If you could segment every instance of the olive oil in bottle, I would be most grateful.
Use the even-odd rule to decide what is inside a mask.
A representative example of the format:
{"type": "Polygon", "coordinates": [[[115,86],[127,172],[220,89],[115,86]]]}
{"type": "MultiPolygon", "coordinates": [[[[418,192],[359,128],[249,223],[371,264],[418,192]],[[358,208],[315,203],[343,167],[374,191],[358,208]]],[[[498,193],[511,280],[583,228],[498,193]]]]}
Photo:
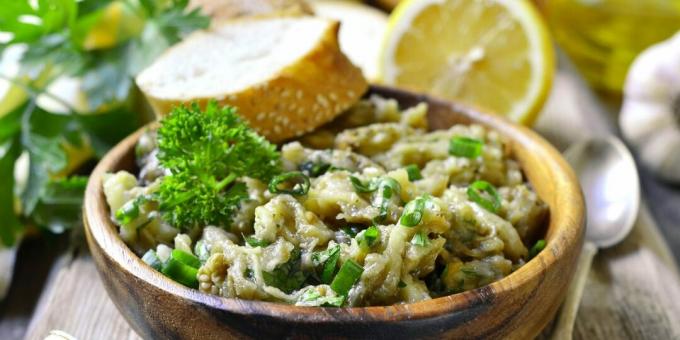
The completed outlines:
{"type": "Polygon", "coordinates": [[[652,44],[667,39],[680,29],[680,0],[542,0],[542,8],[557,42],[565,51],[588,81],[597,89],[613,95],[620,94],[628,68],[638,54],[652,44]]]}

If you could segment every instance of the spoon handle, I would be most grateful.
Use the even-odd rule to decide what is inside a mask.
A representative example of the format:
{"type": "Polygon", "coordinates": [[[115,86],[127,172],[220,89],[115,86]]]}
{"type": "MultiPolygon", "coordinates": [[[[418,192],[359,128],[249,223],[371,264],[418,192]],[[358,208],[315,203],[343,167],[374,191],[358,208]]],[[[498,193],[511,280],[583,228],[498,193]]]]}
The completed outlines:
{"type": "Polygon", "coordinates": [[[582,252],[579,258],[578,265],[570,286],[567,292],[567,295],[559,313],[557,322],[551,338],[553,340],[571,340],[573,336],[573,332],[574,324],[587,279],[592,263],[594,257],[598,250],[594,243],[586,241],[583,246],[582,252]]]}

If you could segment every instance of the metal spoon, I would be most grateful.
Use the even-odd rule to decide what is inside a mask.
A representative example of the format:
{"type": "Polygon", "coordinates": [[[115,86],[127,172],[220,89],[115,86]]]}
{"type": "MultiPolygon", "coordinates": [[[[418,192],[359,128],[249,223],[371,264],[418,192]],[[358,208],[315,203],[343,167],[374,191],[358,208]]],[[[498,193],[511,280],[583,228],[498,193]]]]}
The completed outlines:
{"type": "Polygon", "coordinates": [[[593,259],[599,248],[611,247],[622,241],[631,231],[639,211],[640,191],[639,178],[634,160],[627,148],[617,137],[610,136],[588,139],[574,144],[564,153],[565,157],[574,169],[580,181],[585,198],[587,210],[587,219],[586,238],[576,272],[556,324],[552,339],[572,339],[573,327],[587,277],[593,259]]]}

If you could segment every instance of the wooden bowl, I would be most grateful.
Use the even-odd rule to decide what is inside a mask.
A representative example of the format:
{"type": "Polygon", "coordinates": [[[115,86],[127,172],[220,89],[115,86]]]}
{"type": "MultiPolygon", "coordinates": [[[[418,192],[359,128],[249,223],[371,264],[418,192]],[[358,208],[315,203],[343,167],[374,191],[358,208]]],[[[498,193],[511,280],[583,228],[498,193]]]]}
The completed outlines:
{"type": "Polygon", "coordinates": [[[434,99],[400,90],[373,86],[369,92],[397,99],[404,108],[423,102],[429,103],[428,119],[432,129],[447,128],[456,123],[479,123],[494,129],[508,137],[514,154],[540,197],[550,206],[550,216],[545,235],[546,249],[512,274],[492,284],[467,292],[416,303],[381,307],[341,308],[301,307],[265,302],[224,298],[199,292],[176,283],[146,265],[119,238],[102,190],[102,175],[121,170],[134,171],[134,146],[144,129],[125,139],[102,160],[93,173],[86,192],[84,212],[87,240],[101,277],[113,302],[135,330],[144,338],[203,339],[248,338],[346,338],[485,338],[530,339],[536,336],[554,316],[564,297],[581,248],[584,230],[584,202],[577,179],[561,155],[548,143],[531,130],[496,116],[482,113],[465,106],[434,99]]]}

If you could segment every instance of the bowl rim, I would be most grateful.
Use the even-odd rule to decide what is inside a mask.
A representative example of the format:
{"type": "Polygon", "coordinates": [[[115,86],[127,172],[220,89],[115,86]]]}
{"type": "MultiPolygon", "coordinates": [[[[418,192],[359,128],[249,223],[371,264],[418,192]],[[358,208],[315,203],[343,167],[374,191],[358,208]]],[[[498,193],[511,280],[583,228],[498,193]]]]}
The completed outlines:
{"type": "Polygon", "coordinates": [[[150,123],[127,137],[107,153],[93,171],[87,186],[83,208],[83,217],[89,248],[97,247],[114,263],[137,278],[167,293],[195,303],[237,314],[268,317],[298,322],[339,322],[344,323],[353,321],[376,322],[411,320],[431,318],[446,313],[457,312],[471,307],[488,303],[500,294],[507,293],[529,282],[539,275],[545,276],[545,269],[557,261],[560,255],[575,247],[580,248],[585,230],[585,207],[580,185],[572,169],[553,146],[532,130],[510,121],[503,117],[490,114],[471,106],[391,87],[371,85],[367,93],[378,93],[387,97],[400,96],[419,101],[427,101],[445,106],[476,123],[483,125],[499,132],[509,140],[531,148],[532,153],[538,153],[545,161],[544,166],[550,169],[553,175],[552,182],[561,181],[564,186],[554,195],[561,196],[560,202],[567,201],[572,203],[573,213],[569,216],[554,212],[554,206],[550,210],[550,219],[546,229],[555,231],[546,235],[546,248],[536,256],[507,276],[488,285],[464,292],[412,303],[383,306],[355,307],[316,307],[298,306],[272,302],[222,297],[186,287],[166,277],[149,266],[127,246],[117,233],[117,229],[109,217],[98,213],[109,209],[104,197],[102,184],[103,176],[117,165],[142,134],[155,123],[150,123]],[[553,224],[565,226],[553,228],[553,224]]]}

